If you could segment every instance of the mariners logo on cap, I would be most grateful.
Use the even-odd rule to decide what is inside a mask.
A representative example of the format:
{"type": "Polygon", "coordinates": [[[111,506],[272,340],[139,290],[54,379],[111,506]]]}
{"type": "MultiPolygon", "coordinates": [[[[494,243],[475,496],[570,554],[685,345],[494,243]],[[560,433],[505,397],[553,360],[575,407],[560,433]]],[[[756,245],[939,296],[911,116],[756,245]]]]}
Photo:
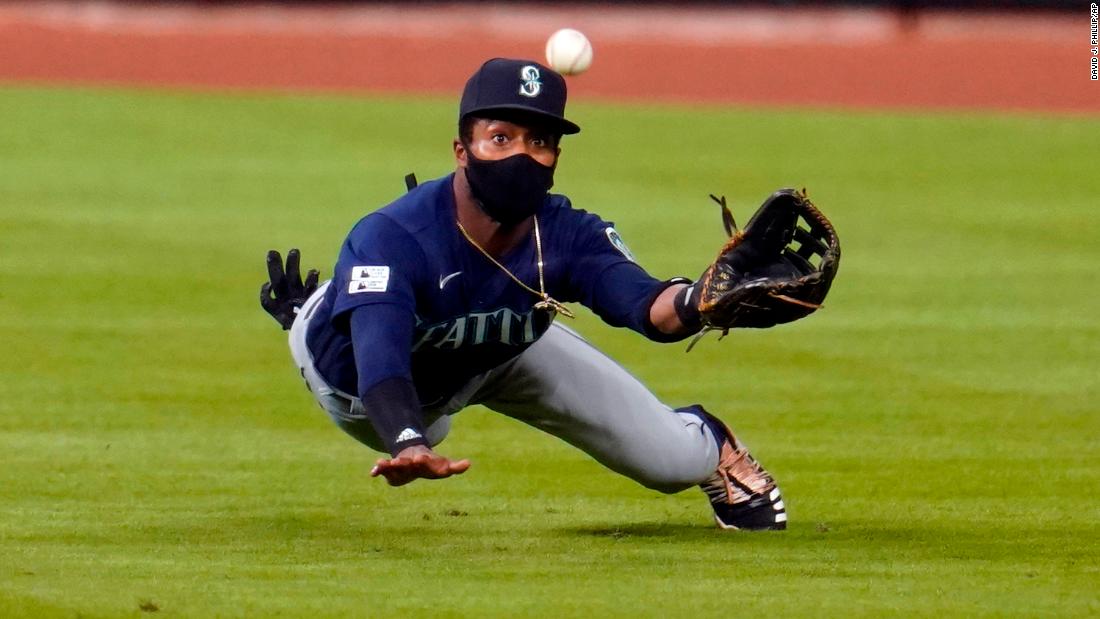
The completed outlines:
{"type": "Polygon", "coordinates": [[[539,70],[536,66],[530,65],[526,65],[520,69],[520,76],[523,81],[519,89],[519,94],[530,98],[537,97],[541,89],[540,74],[539,70]]]}

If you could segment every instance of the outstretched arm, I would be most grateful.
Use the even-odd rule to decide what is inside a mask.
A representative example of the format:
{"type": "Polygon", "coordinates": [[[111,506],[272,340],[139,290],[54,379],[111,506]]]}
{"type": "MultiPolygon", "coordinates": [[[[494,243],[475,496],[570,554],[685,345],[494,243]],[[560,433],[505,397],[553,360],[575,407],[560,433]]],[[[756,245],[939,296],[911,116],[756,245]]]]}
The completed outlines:
{"type": "Polygon", "coordinates": [[[411,378],[409,343],[412,338],[414,317],[407,310],[392,304],[383,303],[359,306],[353,310],[350,319],[350,333],[359,376],[359,393],[366,415],[355,422],[369,424],[393,457],[379,459],[371,471],[372,477],[383,476],[391,486],[404,485],[416,479],[440,479],[465,472],[471,466],[468,460],[453,461],[431,450],[418,396],[411,378]]]}
{"type": "Polygon", "coordinates": [[[696,332],[699,327],[697,311],[692,312],[693,308],[687,301],[690,295],[692,285],[686,284],[673,284],[665,289],[656,297],[649,310],[649,321],[661,333],[672,336],[686,335],[696,332]]]}

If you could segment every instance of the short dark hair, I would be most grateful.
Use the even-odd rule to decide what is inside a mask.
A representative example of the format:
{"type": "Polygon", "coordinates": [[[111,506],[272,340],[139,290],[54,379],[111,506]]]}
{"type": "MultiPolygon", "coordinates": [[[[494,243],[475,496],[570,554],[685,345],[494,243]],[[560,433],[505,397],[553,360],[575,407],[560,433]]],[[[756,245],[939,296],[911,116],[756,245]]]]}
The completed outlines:
{"type": "Polygon", "coordinates": [[[463,145],[468,147],[472,140],[473,127],[479,117],[472,115],[467,115],[460,119],[458,130],[459,132],[459,139],[463,145]]]}

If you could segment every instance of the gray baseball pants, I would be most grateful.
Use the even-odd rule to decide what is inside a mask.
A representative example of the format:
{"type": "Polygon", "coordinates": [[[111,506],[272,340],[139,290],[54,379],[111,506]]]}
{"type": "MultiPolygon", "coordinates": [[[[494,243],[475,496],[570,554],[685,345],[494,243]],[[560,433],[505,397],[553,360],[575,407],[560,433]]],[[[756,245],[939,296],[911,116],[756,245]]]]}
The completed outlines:
{"type": "MultiPolygon", "coordinates": [[[[719,454],[713,433],[696,413],[676,411],[659,401],[640,381],[573,331],[555,322],[540,339],[517,357],[469,381],[448,403],[423,410],[429,443],[438,445],[450,431],[450,416],[476,403],[542,430],[577,447],[607,467],[647,487],[666,493],[678,492],[702,482],[716,470],[719,454]]],[[[373,432],[361,430],[370,424],[349,423],[366,417],[361,400],[328,384],[317,372],[305,340],[313,306],[323,298],[327,282],[304,304],[288,335],[292,356],[315,399],[336,424],[364,444],[378,451],[385,451],[382,441],[373,432]]]]}

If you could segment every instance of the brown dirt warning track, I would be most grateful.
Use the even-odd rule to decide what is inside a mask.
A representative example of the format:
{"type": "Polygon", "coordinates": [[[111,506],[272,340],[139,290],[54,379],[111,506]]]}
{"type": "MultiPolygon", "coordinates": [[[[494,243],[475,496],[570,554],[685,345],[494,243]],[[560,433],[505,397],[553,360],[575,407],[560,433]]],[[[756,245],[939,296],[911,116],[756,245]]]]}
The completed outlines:
{"type": "Polygon", "coordinates": [[[206,88],[396,92],[454,94],[481,61],[497,55],[542,59],[542,42],[558,27],[575,27],[587,33],[593,42],[597,59],[588,74],[569,79],[572,96],[617,100],[726,102],[751,105],[972,109],[1100,114],[1100,82],[1090,80],[1089,14],[923,12],[915,15],[868,9],[632,8],[577,5],[514,6],[443,4],[345,6],[120,4],[103,2],[32,2],[0,5],[0,80],[7,83],[120,84],[206,88]]]}

